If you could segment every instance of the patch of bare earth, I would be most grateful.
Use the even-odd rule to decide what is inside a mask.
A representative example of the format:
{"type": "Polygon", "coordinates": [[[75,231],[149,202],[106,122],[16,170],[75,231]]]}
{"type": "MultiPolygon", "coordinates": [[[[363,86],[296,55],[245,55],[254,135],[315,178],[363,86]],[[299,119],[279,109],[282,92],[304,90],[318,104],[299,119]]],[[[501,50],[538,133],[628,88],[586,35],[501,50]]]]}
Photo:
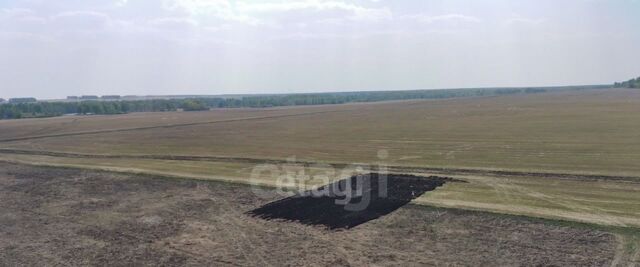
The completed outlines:
{"type": "Polygon", "coordinates": [[[594,230],[565,227],[482,213],[434,209],[408,205],[384,216],[345,231],[331,231],[321,227],[290,222],[265,220],[249,216],[246,212],[281,198],[272,192],[258,196],[247,186],[77,170],[33,167],[0,163],[0,265],[107,265],[111,266],[134,265],[208,265],[222,266],[343,265],[510,265],[605,266],[613,261],[617,244],[615,235],[594,230]]]}

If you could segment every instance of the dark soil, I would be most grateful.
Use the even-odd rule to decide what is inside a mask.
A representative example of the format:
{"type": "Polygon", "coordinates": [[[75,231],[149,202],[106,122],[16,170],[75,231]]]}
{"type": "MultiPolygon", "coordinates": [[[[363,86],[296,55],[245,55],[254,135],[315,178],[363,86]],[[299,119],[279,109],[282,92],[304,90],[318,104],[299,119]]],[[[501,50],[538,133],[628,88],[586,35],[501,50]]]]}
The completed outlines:
{"type": "Polygon", "coordinates": [[[402,266],[436,265],[473,266],[608,266],[614,257],[617,244],[613,234],[586,228],[575,228],[484,213],[437,209],[412,205],[403,206],[393,212],[346,231],[330,231],[325,227],[256,218],[245,213],[281,198],[269,190],[257,195],[251,187],[238,185],[54,168],[41,168],[0,163],[0,266],[75,266],[82,265],[119,266],[194,266],[402,266]]]}
{"type": "Polygon", "coordinates": [[[351,228],[388,214],[407,204],[412,200],[420,196],[426,192],[431,191],[452,179],[437,177],[422,177],[410,175],[380,175],[375,173],[365,175],[355,176],[323,186],[315,190],[308,191],[280,200],[267,204],[248,213],[262,219],[279,219],[298,222],[310,225],[323,225],[331,229],[340,229],[351,228]]]}

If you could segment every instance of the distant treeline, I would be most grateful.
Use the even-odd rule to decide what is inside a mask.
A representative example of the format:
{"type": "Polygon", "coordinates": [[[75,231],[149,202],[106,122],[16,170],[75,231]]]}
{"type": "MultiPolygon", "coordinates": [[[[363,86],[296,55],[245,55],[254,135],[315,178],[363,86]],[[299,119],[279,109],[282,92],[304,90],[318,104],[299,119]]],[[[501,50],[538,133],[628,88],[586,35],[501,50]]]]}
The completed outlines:
{"type": "Polygon", "coordinates": [[[614,85],[614,87],[619,88],[640,88],[640,77],[637,77],[639,78],[629,80],[624,82],[616,82],[614,85]]]}
{"type": "Polygon", "coordinates": [[[189,111],[208,110],[214,108],[266,107],[285,106],[339,104],[355,102],[371,102],[393,100],[424,99],[438,99],[460,97],[491,96],[514,94],[526,94],[546,92],[548,90],[573,90],[599,88],[603,86],[581,86],[579,87],[532,88],[499,88],[428,90],[360,92],[322,93],[299,94],[263,95],[247,96],[236,98],[203,98],[181,99],[149,100],[96,101],[64,102],[10,103],[0,105],[0,119],[31,118],[61,116],[67,114],[121,114],[133,112],[157,112],[182,110],[189,111]]]}

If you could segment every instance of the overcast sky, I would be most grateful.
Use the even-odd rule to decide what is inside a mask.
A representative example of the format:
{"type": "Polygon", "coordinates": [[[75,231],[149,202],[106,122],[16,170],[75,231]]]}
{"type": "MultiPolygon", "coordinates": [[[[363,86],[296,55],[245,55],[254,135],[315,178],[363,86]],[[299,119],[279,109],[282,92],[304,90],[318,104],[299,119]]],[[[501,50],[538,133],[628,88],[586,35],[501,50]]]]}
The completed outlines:
{"type": "Polygon", "coordinates": [[[214,94],[386,90],[504,86],[536,86],[608,83],[640,76],[640,0],[477,0],[354,0],[246,1],[217,0],[0,0],[0,97],[34,96],[40,98],[59,98],[68,95],[97,94],[214,94]]]}

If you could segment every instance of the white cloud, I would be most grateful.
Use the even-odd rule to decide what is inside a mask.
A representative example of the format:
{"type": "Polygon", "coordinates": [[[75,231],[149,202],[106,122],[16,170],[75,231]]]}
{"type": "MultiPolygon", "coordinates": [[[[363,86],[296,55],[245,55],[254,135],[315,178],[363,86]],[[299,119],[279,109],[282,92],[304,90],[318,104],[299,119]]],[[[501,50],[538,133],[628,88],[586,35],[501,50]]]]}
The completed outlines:
{"type": "Polygon", "coordinates": [[[119,7],[123,7],[127,5],[128,1],[129,0],[116,0],[116,1],[115,5],[119,7]]]}
{"type": "Polygon", "coordinates": [[[107,26],[112,19],[106,14],[93,11],[69,11],[67,12],[60,13],[51,17],[51,23],[59,29],[67,31],[72,30],[90,30],[101,29],[107,26]]]}
{"type": "Polygon", "coordinates": [[[195,29],[199,25],[197,21],[193,19],[187,18],[161,18],[157,19],[148,20],[148,24],[154,27],[175,31],[190,31],[195,29]]]}
{"type": "Polygon", "coordinates": [[[316,12],[331,11],[347,11],[349,18],[358,19],[387,19],[392,17],[391,11],[386,8],[369,8],[340,1],[328,1],[308,0],[306,1],[295,1],[273,2],[252,3],[246,2],[239,2],[237,6],[238,11],[244,13],[256,14],[265,13],[276,13],[307,10],[316,12]]]}
{"type": "Polygon", "coordinates": [[[0,9],[0,29],[7,29],[14,32],[31,32],[36,31],[40,29],[45,25],[46,19],[38,16],[31,10],[27,9],[0,9]]]}
{"type": "Polygon", "coordinates": [[[226,21],[239,22],[253,25],[272,24],[282,20],[289,20],[294,17],[298,17],[302,19],[315,19],[320,20],[333,19],[356,20],[373,20],[388,19],[392,18],[392,12],[386,8],[370,8],[341,1],[319,0],[283,1],[264,1],[260,2],[248,1],[243,1],[233,2],[226,0],[169,0],[165,2],[165,7],[171,10],[182,10],[194,16],[213,16],[226,21]]]}
{"type": "Polygon", "coordinates": [[[163,88],[170,94],[177,88],[198,89],[216,88],[231,93],[288,88],[292,90],[320,90],[446,87],[543,83],[547,84],[585,82],[581,77],[619,77],[638,69],[636,62],[627,58],[639,58],[638,46],[640,39],[635,12],[639,6],[628,1],[599,1],[598,6],[581,0],[553,1],[524,0],[513,3],[500,0],[480,3],[458,0],[432,1],[332,0],[6,0],[0,3],[0,62],[11,62],[0,76],[0,84],[10,84],[35,94],[54,95],[73,87],[87,89],[119,88],[141,94],[157,94],[163,88]],[[574,65],[576,57],[591,64],[574,65]],[[53,94],[37,88],[56,90],[53,94]],[[42,64],[45,58],[52,64],[42,64]],[[460,79],[459,73],[469,74],[460,79]],[[37,77],[54,77],[54,80],[37,77]]]}
{"type": "Polygon", "coordinates": [[[422,14],[416,15],[406,15],[401,18],[415,20],[424,23],[455,23],[479,23],[483,21],[477,17],[459,14],[449,14],[433,16],[430,16],[422,14]]]}
{"type": "Polygon", "coordinates": [[[507,26],[511,26],[524,25],[534,26],[539,25],[547,21],[546,20],[546,19],[541,18],[535,19],[520,17],[513,17],[515,18],[510,18],[506,20],[505,20],[504,24],[507,26]]]}
{"type": "Polygon", "coordinates": [[[239,14],[235,11],[233,6],[230,1],[224,0],[165,0],[163,5],[166,9],[174,11],[179,10],[194,16],[213,16],[223,20],[246,23],[249,24],[259,24],[258,20],[249,16],[243,14],[239,14]]]}
{"type": "Polygon", "coordinates": [[[33,16],[34,12],[33,11],[29,9],[19,8],[8,8],[4,9],[0,9],[0,18],[16,18],[28,16],[33,16]]]}

